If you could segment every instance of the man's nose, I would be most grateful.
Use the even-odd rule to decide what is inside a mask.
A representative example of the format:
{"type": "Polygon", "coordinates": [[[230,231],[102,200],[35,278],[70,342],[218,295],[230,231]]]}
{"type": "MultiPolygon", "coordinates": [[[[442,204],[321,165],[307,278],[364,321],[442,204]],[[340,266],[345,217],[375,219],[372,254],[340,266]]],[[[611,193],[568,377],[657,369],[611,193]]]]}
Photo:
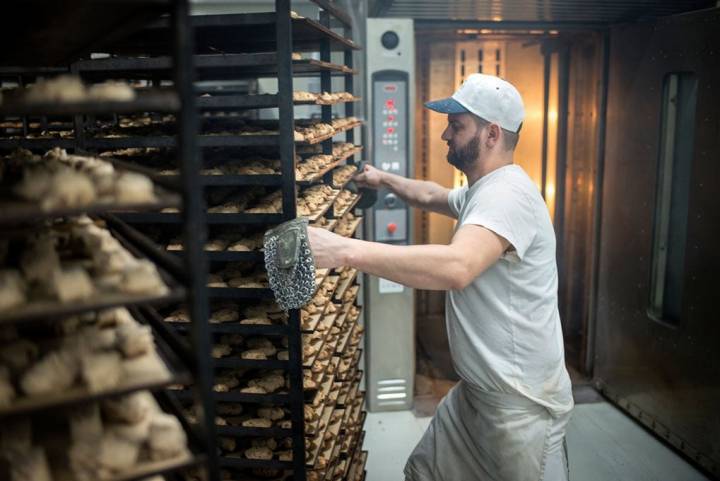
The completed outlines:
{"type": "Polygon", "coordinates": [[[449,133],[449,128],[446,128],[443,132],[443,133],[441,137],[442,140],[448,141],[452,138],[451,137],[449,133]]]}

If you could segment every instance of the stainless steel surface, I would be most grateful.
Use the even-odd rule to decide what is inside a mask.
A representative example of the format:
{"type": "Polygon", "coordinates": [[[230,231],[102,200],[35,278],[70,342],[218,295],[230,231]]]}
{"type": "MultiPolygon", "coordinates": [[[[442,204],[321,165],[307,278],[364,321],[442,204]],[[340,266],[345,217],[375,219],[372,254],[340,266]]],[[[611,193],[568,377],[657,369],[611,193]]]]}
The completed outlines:
{"type": "Polygon", "coordinates": [[[720,228],[720,205],[717,200],[720,171],[717,164],[718,150],[720,59],[717,47],[720,43],[720,10],[664,19],[658,22],[614,27],[611,32],[609,89],[598,290],[595,373],[599,386],[621,407],[714,476],[720,476],[720,358],[716,300],[719,290],[720,255],[716,246],[720,228]],[[658,174],[663,83],[667,73],[692,71],[697,77],[698,85],[687,221],[687,248],[685,254],[682,308],[679,322],[674,326],[653,321],[646,313],[650,301],[655,202],[659,179],[658,174]]]}
{"type": "MultiPolygon", "coordinates": [[[[369,160],[378,168],[409,177],[413,176],[414,116],[414,29],[412,20],[390,19],[367,19],[367,39],[366,100],[368,108],[368,134],[369,160]],[[397,34],[397,44],[388,41],[388,31],[397,34]],[[384,46],[382,41],[384,33],[386,41],[384,46]]],[[[369,275],[365,281],[366,331],[366,363],[368,404],[370,411],[408,409],[412,404],[415,368],[414,305],[414,290],[369,275]]],[[[408,206],[387,191],[380,191],[375,207],[366,212],[366,231],[374,240],[398,244],[410,244],[408,233],[412,231],[411,218],[408,206]]]]}

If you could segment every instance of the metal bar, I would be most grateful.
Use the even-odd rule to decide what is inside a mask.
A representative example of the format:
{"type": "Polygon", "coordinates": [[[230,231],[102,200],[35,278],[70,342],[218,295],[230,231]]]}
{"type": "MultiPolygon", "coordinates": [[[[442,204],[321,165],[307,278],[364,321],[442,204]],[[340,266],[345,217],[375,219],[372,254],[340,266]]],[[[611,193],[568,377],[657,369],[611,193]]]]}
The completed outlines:
{"type": "MultiPolygon", "coordinates": [[[[568,120],[569,90],[570,47],[566,44],[561,47],[559,54],[558,94],[559,98],[557,132],[557,145],[556,150],[557,154],[555,187],[556,193],[555,199],[554,220],[556,236],[556,253],[558,270],[560,281],[559,296],[564,297],[565,257],[564,249],[565,239],[565,213],[567,156],[568,120]]],[[[562,297],[558,302],[563,305],[562,297]]]]}
{"type": "Polygon", "coordinates": [[[207,277],[207,261],[204,256],[204,247],[206,238],[205,205],[202,186],[198,180],[202,164],[195,138],[199,129],[194,91],[193,30],[190,26],[190,16],[188,0],[176,0],[172,14],[174,40],[173,51],[175,85],[182,103],[178,118],[178,152],[180,161],[184,206],[183,210],[185,258],[189,280],[189,304],[192,322],[191,335],[196,356],[195,381],[196,396],[200,400],[203,410],[202,421],[205,447],[208,458],[207,473],[210,481],[218,481],[220,477],[218,465],[215,426],[215,408],[212,396],[214,380],[211,352],[212,339],[208,324],[207,277]]]}
{"type": "Polygon", "coordinates": [[[588,318],[585,365],[585,373],[592,376],[594,367],[596,330],[597,322],[597,301],[599,293],[599,282],[600,248],[602,229],[602,208],[605,156],[605,141],[607,126],[607,112],[609,81],[610,55],[610,32],[605,32],[603,36],[603,56],[601,94],[598,110],[599,114],[596,165],[593,193],[593,236],[591,250],[592,254],[590,271],[591,275],[591,283],[589,289],[588,318]]]}
{"type": "Polygon", "coordinates": [[[338,7],[333,3],[329,0],[310,0],[314,3],[331,14],[332,16],[344,25],[350,27],[352,24],[350,16],[344,11],[338,7]]]}
{"type": "MultiPolygon", "coordinates": [[[[279,147],[281,159],[283,210],[285,220],[293,219],[297,216],[296,207],[297,193],[294,162],[295,148],[294,139],[293,68],[291,56],[292,52],[292,24],[290,16],[290,0],[275,0],[276,16],[276,30],[277,54],[279,122],[279,147]]],[[[289,380],[289,398],[291,410],[293,458],[293,479],[297,481],[306,481],[306,474],[304,466],[305,456],[302,356],[302,344],[299,309],[289,311],[288,328],[288,340],[289,362],[288,376],[289,380]]]]}
{"type": "Polygon", "coordinates": [[[548,149],[549,117],[549,90],[551,67],[551,53],[545,44],[542,49],[544,60],[543,93],[543,113],[542,142],[541,165],[541,194],[544,200],[546,197],[547,172],[548,162],[547,153],[548,149]]]}

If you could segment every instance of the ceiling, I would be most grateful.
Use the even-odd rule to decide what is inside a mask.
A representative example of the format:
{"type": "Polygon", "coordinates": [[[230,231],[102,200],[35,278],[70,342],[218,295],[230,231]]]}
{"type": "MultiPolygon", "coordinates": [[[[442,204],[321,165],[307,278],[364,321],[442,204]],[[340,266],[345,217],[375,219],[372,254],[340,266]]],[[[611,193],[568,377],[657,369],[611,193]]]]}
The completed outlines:
{"type": "Polygon", "coordinates": [[[456,20],[490,22],[525,22],[606,24],[631,21],[644,18],[669,15],[717,6],[715,1],[701,0],[561,0],[370,0],[370,16],[411,18],[426,20],[456,20]]]}

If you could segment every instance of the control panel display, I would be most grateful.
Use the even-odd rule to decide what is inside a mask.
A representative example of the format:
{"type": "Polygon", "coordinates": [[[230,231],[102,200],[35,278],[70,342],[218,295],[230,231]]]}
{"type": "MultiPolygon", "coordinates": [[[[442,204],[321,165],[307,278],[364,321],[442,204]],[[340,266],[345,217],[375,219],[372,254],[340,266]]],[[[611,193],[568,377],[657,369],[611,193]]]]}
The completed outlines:
{"type": "Polygon", "coordinates": [[[383,170],[405,176],[407,172],[407,121],[408,117],[407,106],[407,85],[405,81],[393,81],[382,80],[374,82],[374,114],[375,128],[374,139],[375,166],[383,170]]]}
{"type": "MultiPolygon", "coordinates": [[[[379,169],[402,176],[408,176],[408,137],[408,125],[409,121],[407,76],[390,71],[380,72],[373,82],[373,149],[374,153],[373,164],[379,169]]],[[[374,239],[383,242],[406,242],[408,238],[408,206],[392,192],[381,190],[378,194],[378,200],[375,208],[374,239]]]]}

